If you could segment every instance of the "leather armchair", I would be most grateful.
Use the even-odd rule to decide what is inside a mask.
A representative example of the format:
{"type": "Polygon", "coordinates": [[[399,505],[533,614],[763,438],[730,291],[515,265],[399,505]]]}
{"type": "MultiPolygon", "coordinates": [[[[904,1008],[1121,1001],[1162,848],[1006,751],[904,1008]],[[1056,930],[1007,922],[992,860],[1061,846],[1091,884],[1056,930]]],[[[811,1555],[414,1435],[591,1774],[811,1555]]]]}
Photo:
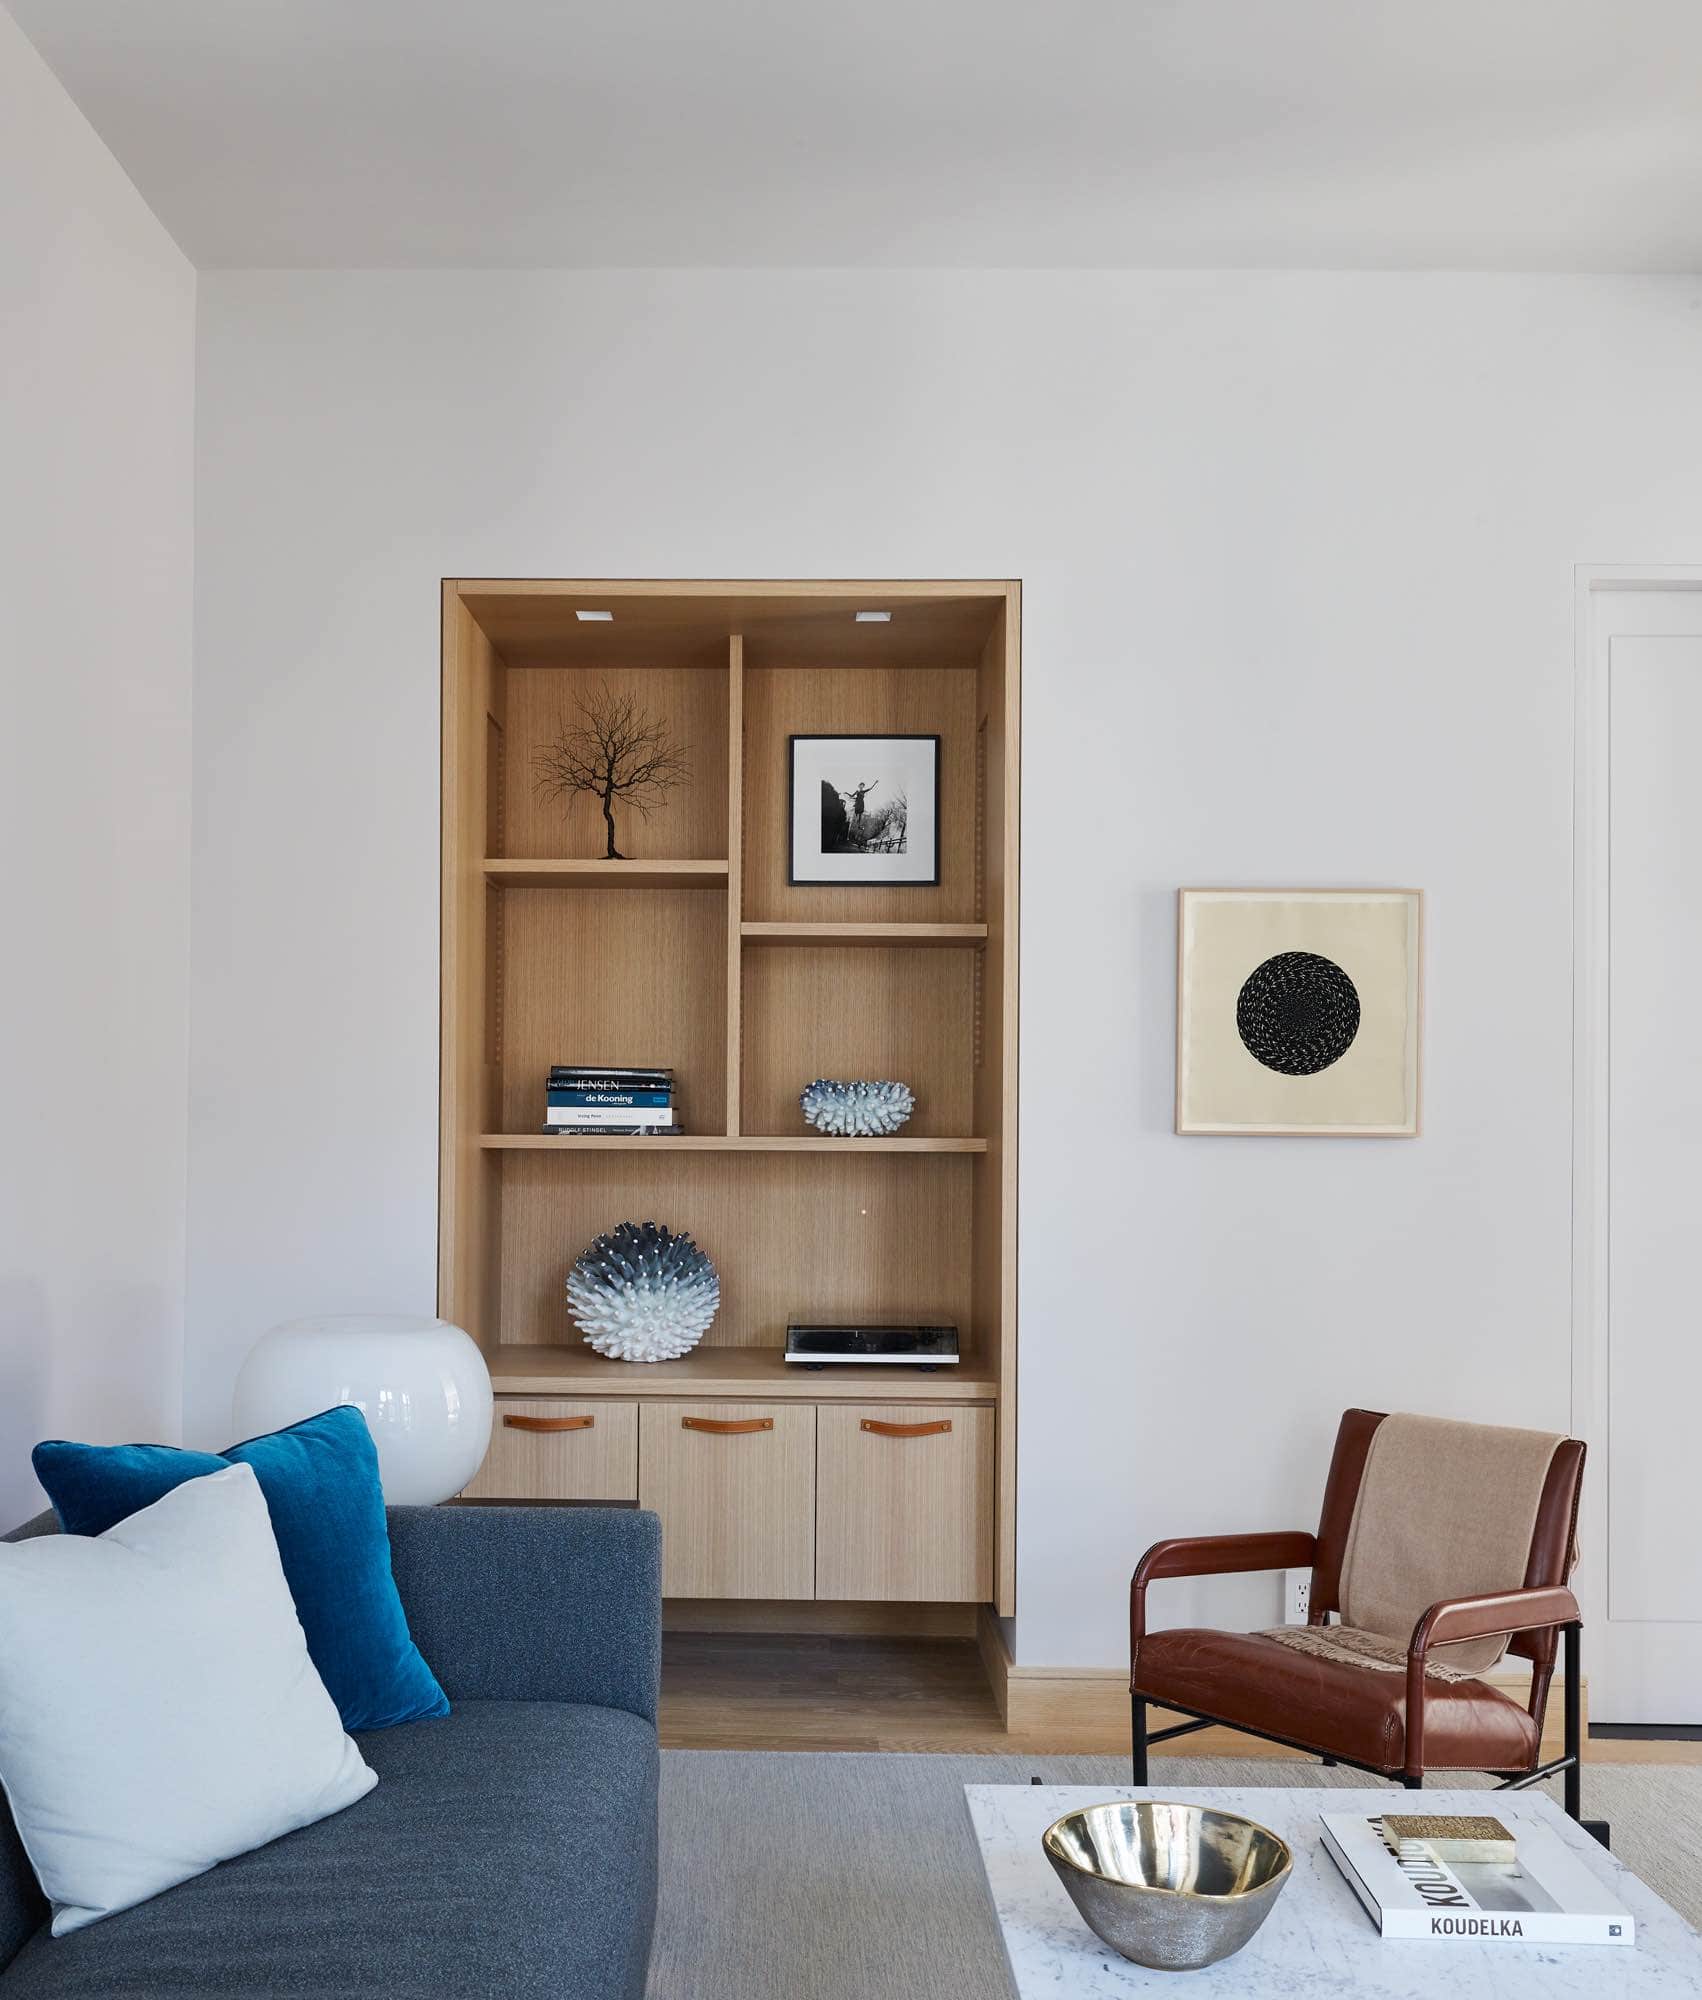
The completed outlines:
{"type": "Polygon", "coordinates": [[[1260,1635],[1188,1629],[1147,1633],[1147,1588],[1165,1579],[1311,1567],[1310,1623],[1323,1626],[1339,1605],[1341,1567],[1370,1442],[1383,1413],[1354,1410],[1343,1415],[1317,1533],[1283,1531],[1164,1540],[1144,1553],[1130,1580],[1130,1642],[1134,1783],[1145,1785],[1150,1745],[1218,1724],[1420,1787],[1428,1770],[1469,1768],[1493,1772],[1506,1788],[1521,1788],[1563,1771],[1567,1812],[1580,1817],[1580,1608],[1565,1581],[1572,1554],[1585,1447],[1566,1439],[1554,1453],[1539,1507],[1524,1586],[1514,1590],[1444,1599],[1426,1608],[1407,1642],[1404,1674],[1306,1655],[1260,1635]],[[1433,1650],[1467,1640],[1511,1636],[1510,1651],[1532,1662],[1531,1694],[1524,1707],[1486,1681],[1432,1672],[1433,1650]],[[1566,1653],[1564,1756],[1542,1765],[1540,1743],[1550,1684],[1561,1642],[1566,1653]],[[1182,1713],[1189,1721],[1148,1734],[1148,1703],[1182,1713]]]}

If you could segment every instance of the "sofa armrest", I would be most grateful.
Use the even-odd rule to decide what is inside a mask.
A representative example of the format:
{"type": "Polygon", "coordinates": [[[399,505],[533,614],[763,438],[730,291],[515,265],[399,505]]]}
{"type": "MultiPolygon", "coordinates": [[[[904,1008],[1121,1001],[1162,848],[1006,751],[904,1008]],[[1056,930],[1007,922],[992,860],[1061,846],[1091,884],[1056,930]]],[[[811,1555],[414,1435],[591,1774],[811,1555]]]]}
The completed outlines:
{"type": "Polygon", "coordinates": [[[393,1571],[414,1640],[452,1702],[481,1699],[562,1701],[621,1709],[656,1722],[660,1682],[661,1558],[660,1523],[654,1514],[629,1508],[459,1506],[390,1508],[388,1518],[393,1571]]]}

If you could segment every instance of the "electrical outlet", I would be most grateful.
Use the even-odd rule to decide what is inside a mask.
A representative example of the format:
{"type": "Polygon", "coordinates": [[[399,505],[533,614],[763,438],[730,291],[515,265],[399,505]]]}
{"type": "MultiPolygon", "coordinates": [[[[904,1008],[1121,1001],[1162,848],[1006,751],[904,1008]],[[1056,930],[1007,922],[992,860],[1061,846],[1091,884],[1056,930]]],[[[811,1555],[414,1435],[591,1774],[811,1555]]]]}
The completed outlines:
{"type": "Polygon", "coordinates": [[[1310,1569],[1292,1569],[1284,1572],[1284,1624],[1292,1626],[1304,1626],[1309,1618],[1311,1573],[1310,1569]]]}

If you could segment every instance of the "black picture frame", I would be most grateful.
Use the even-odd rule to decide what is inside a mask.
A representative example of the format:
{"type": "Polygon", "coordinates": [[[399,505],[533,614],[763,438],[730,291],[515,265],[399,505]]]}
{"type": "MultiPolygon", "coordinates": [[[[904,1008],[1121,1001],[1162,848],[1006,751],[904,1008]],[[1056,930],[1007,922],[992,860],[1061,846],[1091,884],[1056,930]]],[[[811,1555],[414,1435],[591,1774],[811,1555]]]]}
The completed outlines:
{"type": "MultiPolygon", "coordinates": [[[[927,888],[940,886],[941,842],[941,737],[938,733],[853,731],[849,732],[799,732],[788,736],[788,778],[787,883],[793,887],[862,887],[927,888]],[[926,765],[926,780],[932,791],[932,809],[923,822],[929,833],[931,871],[925,874],[878,867],[881,856],[819,856],[824,861],[862,861],[872,872],[858,873],[836,869],[829,873],[799,874],[800,836],[798,784],[800,745],[836,743],[930,745],[932,754],[926,765]]],[[[812,849],[819,846],[819,804],[812,804],[809,813],[818,830],[812,849]]],[[[908,823],[915,825],[914,809],[908,823]]]]}

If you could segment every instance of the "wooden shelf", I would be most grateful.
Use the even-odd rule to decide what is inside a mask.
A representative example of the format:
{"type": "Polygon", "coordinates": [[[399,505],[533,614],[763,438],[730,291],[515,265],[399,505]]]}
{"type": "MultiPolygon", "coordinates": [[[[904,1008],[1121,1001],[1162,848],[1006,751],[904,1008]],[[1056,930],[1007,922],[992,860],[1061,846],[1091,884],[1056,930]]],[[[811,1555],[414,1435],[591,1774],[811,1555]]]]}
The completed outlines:
{"type": "Polygon", "coordinates": [[[927,1137],[847,1138],[821,1134],[730,1137],[710,1134],[682,1134],[664,1139],[626,1135],[590,1136],[536,1133],[482,1134],[479,1144],[487,1150],[524,1150],[572,1152],[635,1151],[660,1155],[700,1152],[724,1152],[757,1154],[802,1153],[978,1154],[988,1152],[988,1140],[968,1137],[927,1137]]]}
{"type": "Polygon", "coordinates": [[[888,946],[934,948],[981,948],[987,944],[988,927],[984,924],[877,922],[831,923],[826,922],[745,922],[739,927],[744,944],[779,946],[888,946]]]}
{"type": "Polygon", "coordinates": [[[603,1358],[584,1346],[536,1346],[504,1344],[488,1353],[493,1389],[497,1395],[574,1395],[654,1399],[660,1397],[793,1398],[809,1402],[969,1402],[994,1400],[997,1380],[973,1357],[953,1367],[926,1374],[907,1368],[885,1366],[809,1368],[787,1362],[777,1348],[703,1346],[677,1361],[634,1363],[603,1358]]]}
{"type": "Polygon", "coordinates": [[[495,886],[527,888],[725,889],[729,874],[728,860],[620,860],[486,859],[482,865],[486,880],[495,886]]]}
{"type": "MultiPolygon", "coordinates": [[[[679,1448],[681,1416],[773,1408],[789,1500],[776,1508],[764,1451],[714,1449],[669,1488],[667,1452],[638,1452],[677,1567],[693,1544],[706,1565],[688,1596],[810,1599],[808,1559],[774,1581],[774,1515],[806,1559],[817,1513],[843,1567],[818,1572],[905,1601],[993,1602],[1015,1613],[1016,1193],[1019,587],[1013,583],[855,581],[722,583],[448,579],[443,588],[439,1312],[476,1338],[514,1414],[598,1415],[592,1445],[647,1427],[679,1448]],[[933,736],[940,744],[935,883],[791,883],[792,736],[933,736]],[[653,1217],[701,1242],[715,1259],[724,1305],[706,1344],[679,1362],[642,1366],[604,1360],[579,1341],[562,1296],[568,1260],[621,1217],[653,1217]],[[588,695],[604,687],[688,753],[689,777],[638,812],[615,806],[617,839],[642,855],[609,860],[600,814],[537,791],[537,764],[588,695]],[[684,1129],[661,1138],[544,1129],[543,1083],[552,1062],[665,1066],[678,1077],[684,1129]],[[816,1318],[957,1324],[976,1352],[939,1373],[876,1366],[812,1371],[785,1363],[784,1329],[807,1306],[816,1318]],[[892,1138],[837,1139],[804,1123],[798,1093],[815,1076],[903,1078],[917,1098],[911,1120],[892,1138]],[[874,1455],[875,1485],[816,1478],[817,1408],[832,1440],[882,1404],[956,1422],[944,1443],[874,1455]],[[940,1530],[899,1551],[892,1523],[918,1519],[940,1530]],[[940,1550],[963,1553],[966,1563],[940,1586],[940,1550]]],[[[481,1494],[587,1500],[604,1491],[574,1431],[488,1467],[481,1494]]]]}

